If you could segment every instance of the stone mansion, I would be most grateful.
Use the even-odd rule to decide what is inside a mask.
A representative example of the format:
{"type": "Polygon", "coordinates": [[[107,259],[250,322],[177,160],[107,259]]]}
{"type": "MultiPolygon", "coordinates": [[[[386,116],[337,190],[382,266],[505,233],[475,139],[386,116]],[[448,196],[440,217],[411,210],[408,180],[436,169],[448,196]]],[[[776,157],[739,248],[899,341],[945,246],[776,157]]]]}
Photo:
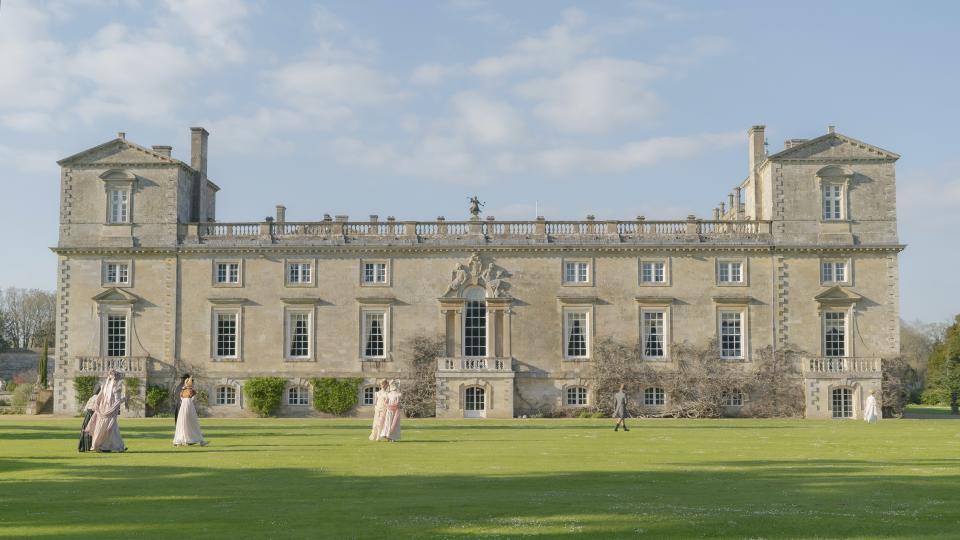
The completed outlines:
{"type": "MultiPolygon", "coordinates": [[[[409,340],[418,335],[441,336],[447,345],[436,370],[437,416],[507,418],[539,410],[587,407],[610,397],[595,395],[590,377],[593,345],[606,337],[640,345],[641,361],[669,367],[676,344],[716,342],[719,358],[748,366],[760,348],[795,348],[809,353],[799,361],[808,418],[856,418],[870,390],[880,390],[881,359],[899,355],[898,254],[894,167],[900,156],[833,131],[809,140],[789,139],[781,152],[767,155],[763,125],[748,129],[748,174],[710,215],[669,221],[600,219],[507,221],[481,216],[476,202],[465,220],[405,221],[391,217],[356,220],[340,215],[309,222],[287,221],[282,205],[264,222],[226,223],[215,221],[218,186],[207,178],[207,130],[192,127],[190,163],[171,158],[171,146],[144,147],[119,137],[62,160],[58,275],[56,413],[71,414],[78,408],[72,378],[119,369],[146,384],[172,385],[175,375],[189,370],[209,396],[209,413],[224,416],[249,415],[242,389],[247,378],[268,375],[288,379],[281,415],[312,416],[311,377],[361,377],[356,415],[369,414],[374,380],[407,377],[411,368],[409,340]]],[[[630,389],[632,398],[649,407],[669,407],[670,396],[658,387],[630,389]]],[[[734,413],[752,398],[734,389],[727,404],[734,413]]]]}

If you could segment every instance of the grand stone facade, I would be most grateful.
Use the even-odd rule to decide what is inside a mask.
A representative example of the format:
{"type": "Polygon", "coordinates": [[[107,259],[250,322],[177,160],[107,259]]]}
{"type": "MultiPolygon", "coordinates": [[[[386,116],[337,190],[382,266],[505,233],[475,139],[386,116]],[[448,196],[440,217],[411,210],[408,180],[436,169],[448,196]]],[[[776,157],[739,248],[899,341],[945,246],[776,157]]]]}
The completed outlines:
{"type": "MultiPolygon", "coordinates": [[[[60,161],[62,170],[58,284],[56,413],[72,413],[77,407],[72,381],[78,375],[102,375],[113,366],[146,384],[171,384],[176,373],[194,372],[214,415],[248,415],[241,388],[250,376],[281,376],[289,381],[281,415],[313,415],[308,381],[314,377],[362,377],[361,395],[376,378],[408,378],[411,369],[410,340],[416,336],[441,336],[446,352],[437,362],[437,414],[441,417],[506,417],[538,411],[589,406],[609,397],[595,395],[590,377],[593,346],[606,337],[641,345],[644,360],[669,369],[675,344],[719,342],[717,354],[748,369],[761,348],[807,350],[801,361],[807,418],[857,417],[869,390],[879,389],[881,359],[899,355],[898,256],[895,197],[895,154],[834,132],[809,140],[788,140],[783,151],[767,156],[763,125],[748,131],[748,174],[708,219],[654,220],[504,221],[480,216],[476,206],[467,220],[402,221],[374,216],[360,222],[341,215],[310,222],[287,221],[282,205],[271,220],[226,224],[215,221],[217,186],[206,177],[207,131],[192,128],[190,164],[171,158],[170,146],[141,147],[123,136],[60,161]]],[[[651,387],[632,390],[652,407],[668,407],[670,398],[651,387]]],[[[356,415],[370,413],[362,395],[356,415]]],[[[735,395],[732,410],[752,396],[735,395]]]]}

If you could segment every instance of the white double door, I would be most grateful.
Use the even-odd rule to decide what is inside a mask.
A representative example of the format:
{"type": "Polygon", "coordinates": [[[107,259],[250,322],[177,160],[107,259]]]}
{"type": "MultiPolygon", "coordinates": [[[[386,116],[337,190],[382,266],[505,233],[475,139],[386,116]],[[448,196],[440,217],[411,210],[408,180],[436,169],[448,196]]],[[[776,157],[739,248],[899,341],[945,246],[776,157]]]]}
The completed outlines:
{"type": "Polygon", "coordinates": [[[465,390],[464,399],[464,418],[484,418],[486,414],[486,402],[485,389],[477,387],[470,387],[465,390]]]}

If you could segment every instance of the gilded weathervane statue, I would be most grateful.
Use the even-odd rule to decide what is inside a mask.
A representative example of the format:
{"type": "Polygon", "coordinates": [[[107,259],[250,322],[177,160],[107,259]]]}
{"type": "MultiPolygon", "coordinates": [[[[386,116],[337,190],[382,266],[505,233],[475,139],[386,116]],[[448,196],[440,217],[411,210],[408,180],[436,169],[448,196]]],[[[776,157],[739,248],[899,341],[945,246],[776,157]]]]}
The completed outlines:
{"type": "Polygon", "coordinates": [[[476,195],[469,199],[471,204],[470,207],[470,212],[475,218],[479,216],[481,209],[484,205],[479,199],[476,195]]]}

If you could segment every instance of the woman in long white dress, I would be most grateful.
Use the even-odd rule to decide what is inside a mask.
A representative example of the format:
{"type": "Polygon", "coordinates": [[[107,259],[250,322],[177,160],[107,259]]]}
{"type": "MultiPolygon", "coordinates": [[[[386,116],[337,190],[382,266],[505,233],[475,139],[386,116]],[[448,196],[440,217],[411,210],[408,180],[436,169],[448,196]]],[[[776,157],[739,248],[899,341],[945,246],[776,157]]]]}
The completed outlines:
{"type": "Polygon", "coordinates": [[[194,384],[192,378],[188,378],[184,383],[183,388],[180,395],[181,401],[177,418],[175,434],[173,442],[174,446],[183,446],[197,444],[205,447],[208,443],[204,438],[199,424],[199,420],[193,400],[196,395],[193,385],[194,384]]]}
{"type": "Polygon", "coordinates": [[[92,436],[91,449],[97,452],[123,452],[127,450],[120,433],[118,419],[120,412],[120,408],[124,401],[123,396],[123,375],[112,369],[108,374],[102,389],[95,402],[94,415],[87,427],[92,436]]]}
{"type": "Polygon", "coordinates": [[[877,391],[872,390],[866,401],[864,409],[864,420],[869,424],[875,423],[879,420],[880,412],[875,395],[877,391]]]}
{"type": "Polygon", "coordinates": [[[389,383],[385,378],[379,384],[374,396],[374,414],[371,432],[369,438],[372,441],[377,441],[381,439],[381,435],[385,419],[386,409],[386,399],[389,383]]]}
{"type": "Polygon", "coordinates": [[[395,379],[390,386],[390,391],[386,394],[385,405],[386,412],[383,427],[381,431],[381,437],[386,439],[391,442],[399,441],[401,437],[400,419],[401,415],[401,410],[400,403],[402,395],[399,390],[399,383],[395,379]]]}

